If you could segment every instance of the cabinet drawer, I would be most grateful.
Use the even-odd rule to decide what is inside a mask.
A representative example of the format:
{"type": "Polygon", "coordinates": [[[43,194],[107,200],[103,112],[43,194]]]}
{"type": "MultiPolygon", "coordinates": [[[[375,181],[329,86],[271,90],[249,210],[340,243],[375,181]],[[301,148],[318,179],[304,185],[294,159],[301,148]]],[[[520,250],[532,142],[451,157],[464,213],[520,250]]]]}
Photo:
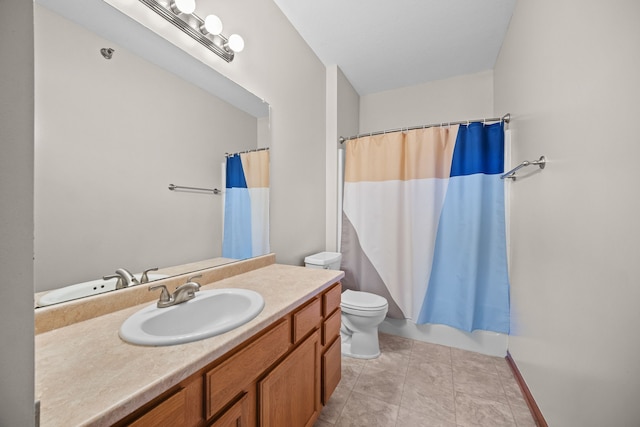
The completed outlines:
{"type": "Polygon", "coordinates": [[[293,316],[293,337],[294,343],[298,341],[315,328],[319,326],[322,317],[321,310],[321,302],[319,298],[316,298],[315,300],[298,311],[293,316]]]}
{"type": "Polygon", "coordinates": [[[341,320],[341,310],[338,309],[328,318],[323,322],[322,335],[322,345],[325,346],[338,336],[340,332],[341,320]]]}
{"type": "Polygon", "coordinates": [[[221,364],[206,373],[206,383],[205,388],[206,416],[207,420],[218,412],[245,388],[283,355],[288,351],[290,344],[290,333],[291,329],[289,317],[287,317],[265,334],[257,339],[221,364]]]}
{"type": "Polygon", "coordinates": [[[325,406],[341,379],[341,341],[338,337],[322,356],[322,401],[325,406]]]}
{"type": "Polygon", "coordinates": [[[164,426],[169,427],[186,425],[186,393],[185,389],[180,389],[175,393],[133,422],[129,425],[133,427],[158,426],[164,426]]]}
{"type": "Polygon", "coordinates": [[[332,288],[324,293],[322,297],[323,301],[323,315],[325,318],[329,315],[336,309],[340,306],[341,300],[341,294],[342,288],[340,283],[338,283],[332,288]]]}

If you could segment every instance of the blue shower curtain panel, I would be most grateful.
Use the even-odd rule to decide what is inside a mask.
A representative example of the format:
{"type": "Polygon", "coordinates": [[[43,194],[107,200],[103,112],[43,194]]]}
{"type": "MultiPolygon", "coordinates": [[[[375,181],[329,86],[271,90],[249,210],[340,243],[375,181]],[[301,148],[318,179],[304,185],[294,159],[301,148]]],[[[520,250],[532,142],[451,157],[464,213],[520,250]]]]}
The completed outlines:
{"type": "Polygon", "coordinates": [[[448,187],[438,226],[432,267],[426,296],[417,323],[443,323],[469,332],[478,329],[509,333],[509,285],[507,265],[504,183],[499,177],[504,172],[504,132],[502,123],[486,126],[480,122],[460,127],[456,141],[448,187]]]}

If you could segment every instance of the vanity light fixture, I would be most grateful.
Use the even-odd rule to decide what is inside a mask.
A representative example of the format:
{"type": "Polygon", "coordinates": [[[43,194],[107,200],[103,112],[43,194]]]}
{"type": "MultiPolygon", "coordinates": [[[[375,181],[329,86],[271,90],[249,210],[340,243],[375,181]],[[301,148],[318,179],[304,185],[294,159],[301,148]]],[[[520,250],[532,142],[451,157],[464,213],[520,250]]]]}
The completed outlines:
{"type": "Polygon", "coordinates": [[[189,36],[202,45],[213,52],[227,62],[232,62],[236,54],[244,49],[244,40],[239,34],[232,34],[227,38],[222,33],[223,24],[220,18],[214,15],[207,15],[204,20],[195,13],[196,4],[195,0],[138,0],[142,3],[189,36]]]}

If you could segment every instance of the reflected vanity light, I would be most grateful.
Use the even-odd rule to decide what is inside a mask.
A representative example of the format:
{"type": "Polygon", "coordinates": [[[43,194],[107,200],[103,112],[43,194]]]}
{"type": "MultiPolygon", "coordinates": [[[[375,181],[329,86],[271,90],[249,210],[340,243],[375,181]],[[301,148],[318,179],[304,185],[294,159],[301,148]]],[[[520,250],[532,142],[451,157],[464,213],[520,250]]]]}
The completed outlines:
{"type": "Polygon", "coordinates": [[[204,24],[200,27],[200,31],[204,34],[220,35],[222,31],[223,27],[222,22],[218,16],[214,15],[207,15],[204,20],[204,24]]]}
{"type": "Polygon", "coordinates": [[[173,0],[170,5],[173,12],[177,14],[179,13],[190,14],[194,13],[196,5],[195,0],[173,0]]]}
{"type": "Polygon", "coordinates": [[[233,34],[227,38],[222,33],[223,26],[220,18],[214,15],[209,15],[202,19],[195,12],[196,4],[195,0],[138,0],[142,3],[196,41],[220,57],[227,62],[232,62],[236,54],[244,49],[244,40],[239,34],[233,34]]]}
{"type": "Polygon", "coordinates": [[[244,48],[244,41],[242,37],[236,34],[232,34],[224,45],[224,47],[231,50],[235,52],[241,52],[244,48]]]}

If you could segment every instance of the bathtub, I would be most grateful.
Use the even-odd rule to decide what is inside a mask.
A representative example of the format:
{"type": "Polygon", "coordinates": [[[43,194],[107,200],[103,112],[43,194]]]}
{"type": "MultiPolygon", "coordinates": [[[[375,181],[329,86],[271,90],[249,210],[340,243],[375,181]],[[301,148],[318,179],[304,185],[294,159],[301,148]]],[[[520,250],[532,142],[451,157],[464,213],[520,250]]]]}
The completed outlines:
{"type": "Polygon", "coordinates": [[[476,352],[493,356],[505,357],[507,351],[508,335],[500,333],[480,330],[469,332],[459,330],[445,325],[433,324],[416,324],[409,320],[386,318],[379,327],[379,331],[388,334],[396,335],[421,341],[453,347],[476,352]]]}

